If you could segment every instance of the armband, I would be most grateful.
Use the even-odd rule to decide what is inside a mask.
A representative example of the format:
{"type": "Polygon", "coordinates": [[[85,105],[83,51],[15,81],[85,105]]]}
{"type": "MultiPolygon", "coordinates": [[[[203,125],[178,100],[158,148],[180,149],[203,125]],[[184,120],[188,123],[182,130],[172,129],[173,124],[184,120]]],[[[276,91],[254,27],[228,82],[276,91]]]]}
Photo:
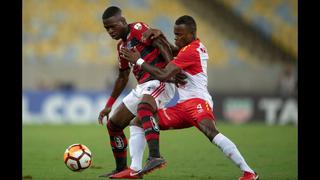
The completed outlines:
{"type": "Polygon", "coordinates": [[[116,100],[116,99],[111,96],[110,97],[107,102],[106,105],[106,107],[112,107],[112,106],[116,100]]]}

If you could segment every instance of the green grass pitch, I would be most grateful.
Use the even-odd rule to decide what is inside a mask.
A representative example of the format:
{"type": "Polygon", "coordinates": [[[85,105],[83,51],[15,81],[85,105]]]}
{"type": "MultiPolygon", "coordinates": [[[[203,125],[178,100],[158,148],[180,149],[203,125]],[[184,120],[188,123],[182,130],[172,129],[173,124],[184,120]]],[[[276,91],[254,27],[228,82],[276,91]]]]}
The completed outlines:
{"type": "MultiPolygon", "coordinates": [[[[22,164],[23,169],[22,173],[23,179],[44,180],[90,180],[97,179],[100,174],[113,170],[115,166],[105,126],[92,124],[88,125],[23,125],[23,131],[22,164]],[[92,151],[93,159],[93,166],[81,172],[73,172],[68,169],[63,162],[63,153],[68,146],[75,143],[81,143],[87,146],[92,151]]],[[[144,176],[145,180],[228,180],[237,179],[241,174],[240,170],[227,158],[223,154],[218,148],[207,140],[195,127],[187,129],[177,130],[161,131],[160,141],[160,146],[161,154],[164,156],[168,163],[166,167],[144,176]]],[[[297,127],[292,125],[282,126],[268,126],[258,123],[253,124],[235,125],[218,122],[218,129],[235,143],[249,165],[260,174],[261,180],[297,180],[297,127]]],[[[125,131],[127,138],[129,138],[128,128],[125,131]]],[[[147,153],[146,149],[144,158],[146,159],[147,153]]],[[[128,158],[128,165],[130,162],[130,158],[128,158]]]]}

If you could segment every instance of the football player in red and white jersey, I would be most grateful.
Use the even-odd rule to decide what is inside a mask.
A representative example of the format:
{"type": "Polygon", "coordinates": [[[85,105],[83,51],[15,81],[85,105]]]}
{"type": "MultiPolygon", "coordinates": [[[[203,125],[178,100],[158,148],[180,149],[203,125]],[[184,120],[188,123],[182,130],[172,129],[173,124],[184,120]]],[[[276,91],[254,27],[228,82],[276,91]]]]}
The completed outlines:
{"type": "MultiPolygon", "coordinates": [[[[162,82],[153,78],[150,74],[144,71],[141,67],[131,63],[119,56],[119,74],[110,97],[107,102],[105,107],[100,113],[98,119],[100,124],[103,124],[103,117],[108,116],[111,111],[112,106],[127,84],[131,68],[132,66],[134,75],[139,84],[124,98],[122,103],[118,106],[113,115],[107,122],[107,128],[110,139],[110,143],[116,163],[116,169],[110,173],[101,175],[100,177],[109,177],[116,173],[127,169],[127,140],[123,131],[124,128],[127,127],[132,119],[137,116],[141,119],[146,139],[148,143],[149,151],[149,161],[153,164],[151,169],[162,167],[167,162],[160,156],[159,147],[159,128],[157,123],[153,117],[153,113],[159,108],[161,108],[172,99],[175,93],[175,83],[162,82]]],[[[130,49],[135,47],[140,56],[144,58],[146,62],[151,64],[158,68],[163,68],[173,57],[169,46],[166,42],[160,39],[150,40],[142,42],[142,33],[150,28],[143,22],[137,22],[128,24],[122,15],[119,7],[111,6],[104,11],[102,18],[104,27],[113,40],[120,40],[117,46],[118,54],[123,47],[130,49]]]]}
{"type": "MultiPolygon", "coordinates": [[[[258,176],[248,165],[233,142],[217,130],[213,111],[213,104],[212,99],[207,89],[207,62],[209,58],[206,48],[196,36],[196,24],[193,18],[190,16],[185,15],[177,19],[174,26],[175,43],[179,51],[176,57],[162,69],[156,67],[145,63],[145,60],[141,58],[137,50],[131,51],[125,48],[121,48],[121,56],[131,62],[138,65],[144,70],[149,73],[157,79],[164,81],[180,72],[186,73],[187,77],[185,86],[179,86],[178,91],[180,98],[178,102],[175,106],[164,109],[157,110],[157,117],[159,120],[159,125],[161,130],[187,128],[193,126],[197,127],[209,140],[223,151],[224,155],[230,158],[234,164],[240,168],[243,172],[243,175],[238,180],[255,180],[259,178],[258,176]]],[[[147,164],[146,164],[139,174],[144,174],[148,173],[147,164]]],[[[138,147],[130,143],[130,149],[134,149],[133,152],[136,152],[138,147]]],[[[152,34],[163,34],[157,30],[153,30],[152,34]]],[[[131,156],[143,156],[140,154],[131,154],[131,156]]]]}

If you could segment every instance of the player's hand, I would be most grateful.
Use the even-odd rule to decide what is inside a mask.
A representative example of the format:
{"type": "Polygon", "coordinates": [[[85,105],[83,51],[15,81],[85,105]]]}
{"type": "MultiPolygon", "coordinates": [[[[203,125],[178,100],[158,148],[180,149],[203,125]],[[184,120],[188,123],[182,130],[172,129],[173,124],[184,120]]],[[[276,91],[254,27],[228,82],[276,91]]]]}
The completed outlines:
{"type": "Polygon", "coordinates": [[[186,74],[179,72],[181,73],[176,74],[175,77],[175,83],[177,87],[185,85],[185,84],[188,82],[184,80],[188,77],[185,75],[186,74]]]}
{"type": "Polygon", "coordinates": [[[103,125],[103,120],[104,116],[107,116],[107,122],[109,118],[109,114],[111,111],[111,107],[105,107],[100,113],[98,119],[100,125],[103,125]]]}
{"type": "Polygon", "coordinates": [[[151,40],[154,39],[158,38],[158,37],[163,35],[163,34],[160,30],[156,29],[153,29],[151,28],[149,29],[143,33],[142,38],[141,37],[142,42],[144,42],[148,39],[150,38],[151,40]]]}
{"type": "Polygon", "coordinates": [[[120,56],[125,59],[134,64],[135,64],[138,59],[141,58],[140,53],[136,48],[135,46],[132,50],[130,50],[127,48],[121,48],[120,52],[120,56]]]}

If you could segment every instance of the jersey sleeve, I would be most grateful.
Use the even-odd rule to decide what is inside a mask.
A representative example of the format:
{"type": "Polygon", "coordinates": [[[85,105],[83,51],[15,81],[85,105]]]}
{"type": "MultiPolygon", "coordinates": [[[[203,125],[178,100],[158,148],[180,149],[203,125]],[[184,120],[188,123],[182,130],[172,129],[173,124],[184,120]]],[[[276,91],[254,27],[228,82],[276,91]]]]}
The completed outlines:
{"type": "MultiPolygon", "coordinates": [[[[132,24],[132,32],[131,32],[134,37],[139,41],[142,42],[142,37],[143,33],[149,29],[149,26],[146,24],[142,22],[137,22],[132,24]]],[[[149,39],[146,39],[143,43],[147,45],[151,45],[153,40],[149,39]]]]}
{"type": "Polygon", "coordinates": [[[195,64],[196,62],[196,56],[195,52],[192,51],[192,48],[187,46],[188,47],[185,47],[181,50],[180,51],[176,57],[169,63],[171,63],[175,64],[177,66],[182,69],[185,69],[195,64]]]}

